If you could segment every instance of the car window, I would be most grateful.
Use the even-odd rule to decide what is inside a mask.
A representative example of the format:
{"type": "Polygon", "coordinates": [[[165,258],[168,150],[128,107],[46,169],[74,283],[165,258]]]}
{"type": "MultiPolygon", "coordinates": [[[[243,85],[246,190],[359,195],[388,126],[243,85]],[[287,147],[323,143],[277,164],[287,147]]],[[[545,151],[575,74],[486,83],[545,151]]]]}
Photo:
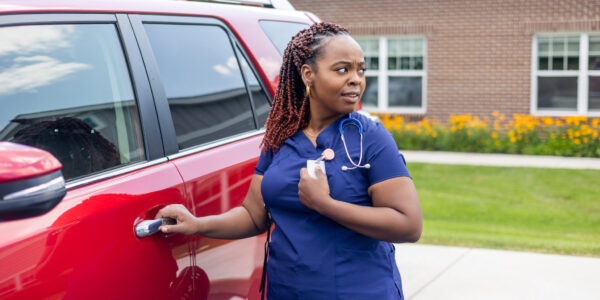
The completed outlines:
{"type": "Polygon", "coordinates": [[[238,61],[227,33],[219,26],[179,24],[148,24],[144,26],[157,62],[161,80],[164,86],[175,128],[179,150],[213,141],[248,131],[256,129],[249,96],[246,89],[238,61]]]}
{"type": "Polygon", "coordinates": [[[104,170],[139,161],[145,158],[139,119],[128,69],[115,25],[111,24],[79,24],[75,25],[40,25],[0,27],[0,118],[0,139],[33,146],[46,150],[59,159],[63,166],[62,171],[66,180],[73,179],[104,170]]]}
{"type": "Polygon", "coordinates": [[[282,56],[287,45],[294,35],[301,30],[311,27],[308,24],[300,23],[277,21],[273,21],[261,20],[259,22],[261,27],[278,50],[282,56]]]}
{"type": "Polygon", "coordinates": [[[264,127],[271,107],[271,105],[255,74],[250,67],[248,62],[245,57],[241,54],[240,50],[236,46],[236,51],[240,60],[243,72],[250,90],[252,97],[255,109],[255,113],[257,118],[258,126],[262,128],[264,127]]]}

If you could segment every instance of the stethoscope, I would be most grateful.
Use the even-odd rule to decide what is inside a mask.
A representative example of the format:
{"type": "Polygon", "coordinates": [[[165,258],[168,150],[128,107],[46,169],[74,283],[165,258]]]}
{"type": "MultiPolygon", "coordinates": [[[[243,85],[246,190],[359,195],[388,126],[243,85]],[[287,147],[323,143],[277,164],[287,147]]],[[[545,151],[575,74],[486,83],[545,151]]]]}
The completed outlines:
{"type": "MultiPolygon", "coordinates": [[[[342,171],[353,170],[353,169],[362,168],[369,169],[371,165],[367,163],[363,165],[361,165],[363,157],[363,129],[362,125],[359,120],[355,119],[350,116],[342,120],[339,125],[339,130],[344,149],[348,159],[352,165],[352,168],[344,165],[341,167],[342,171]],[[359,156],[358,163],[354,162],[349,153],[347,145],[344,134],[344,127],[348,126],[355,126],[358,128],[360,136],[360,152],[359,156]]],[[[324,172],[324,160],[329,161],[334,159],[335,155],[334,151],[330,148],[326,148],[322,153],[321,157],[315,160],[307,160],[307,169],[309,169],[309,174],[316,178],[316,175],[314,175],[314,167],[319,165],[324,172]]]]}
{"type": "Polygon", "coordinates": [[[352,168],[344,165],[341,167],[342,171],[352,170],[358,168],[362,168],[369,169],[371,165],[367,163],[361,166],[361,164],[363,157],[363,127],[360,121],[350,116],[350,117],[344,119],[340,122],[339,126],[339,130],[341,137],[342,142],[348,159],[352,165],[352,168]],[[360,137],[360,151],[359,158],[357,163],[354,162],[349,153],[345,139],[344,133],[343,131],[345,126],[352,126],[352,125],[357,127],[359,131],[360,137]]]}

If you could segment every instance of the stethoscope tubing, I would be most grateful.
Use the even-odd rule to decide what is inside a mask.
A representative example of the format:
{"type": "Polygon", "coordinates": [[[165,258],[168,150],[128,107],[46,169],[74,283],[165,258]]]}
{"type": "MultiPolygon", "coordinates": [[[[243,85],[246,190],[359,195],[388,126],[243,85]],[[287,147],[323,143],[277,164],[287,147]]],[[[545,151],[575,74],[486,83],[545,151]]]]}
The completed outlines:
{"type": "Polygon", "coordinates": [[[363,157],[363,129],[362,124],[358,120],[353,118],[351,117],[346,118],[341,121],[339,126],[339,130],[344,148],[346,154],[348,159],[352,165],[352,167],[350,167],[343,165],[342,168],[343,171],[356,169],[357,168],[370,168],[370,164],[361,165],[363,157]],[[345,138],[343,131],[345,124],[343,123],[353,124],[358,127],[359,131],[360,139],[360,152],[359,156],[358,163],[354,162],[349,153],[345,138]]]}

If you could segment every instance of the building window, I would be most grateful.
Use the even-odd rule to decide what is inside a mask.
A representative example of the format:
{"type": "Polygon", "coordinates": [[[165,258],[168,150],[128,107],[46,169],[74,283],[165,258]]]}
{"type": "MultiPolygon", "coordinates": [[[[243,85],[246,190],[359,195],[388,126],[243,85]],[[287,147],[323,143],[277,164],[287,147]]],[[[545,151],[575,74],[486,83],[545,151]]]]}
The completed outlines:
{"type": "Polygon", "coordinates": [[[362,101],[364,108],[372,111],[410,113],[425,113],[426,107],[425,87],[426,79],[426,50],[424,37],[357,37],[356,39],[363,50],[367,67],[366,77],[367,85],[362,101]]]}
{"type": "Polygon", "coordinates": [[[533,45],[532,78],[532,113],[542,115],[579,115],[600,116],[600,35],[580,34],[566,34],[564,35],[538,35],[534,37],[533,45]]]}

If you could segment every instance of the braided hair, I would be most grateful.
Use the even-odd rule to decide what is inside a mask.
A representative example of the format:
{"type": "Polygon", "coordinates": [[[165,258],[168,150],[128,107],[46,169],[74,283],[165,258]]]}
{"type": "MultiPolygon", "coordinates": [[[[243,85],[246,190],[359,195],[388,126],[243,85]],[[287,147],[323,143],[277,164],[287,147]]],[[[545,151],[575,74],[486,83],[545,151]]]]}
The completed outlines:
{"type": "Polygon", "coordinates": [[[308,64],[316,71],[316,61],[321,55],[326,41],[335,36],[342,35],[350,35],[346,29],[336,24],[323,22],[314,24],[308,28],[297,33],[288,44],[284,52],[283,63],[280,70],[279,81],[272,107],[265,126],[266,132],[262,144],[262,150],[277,151],[283,144],[285,140],[292,136],[299,130],[308,126],[310,109],[308,96],[301,75],[301,69],[304,64],[308,64]]]}

